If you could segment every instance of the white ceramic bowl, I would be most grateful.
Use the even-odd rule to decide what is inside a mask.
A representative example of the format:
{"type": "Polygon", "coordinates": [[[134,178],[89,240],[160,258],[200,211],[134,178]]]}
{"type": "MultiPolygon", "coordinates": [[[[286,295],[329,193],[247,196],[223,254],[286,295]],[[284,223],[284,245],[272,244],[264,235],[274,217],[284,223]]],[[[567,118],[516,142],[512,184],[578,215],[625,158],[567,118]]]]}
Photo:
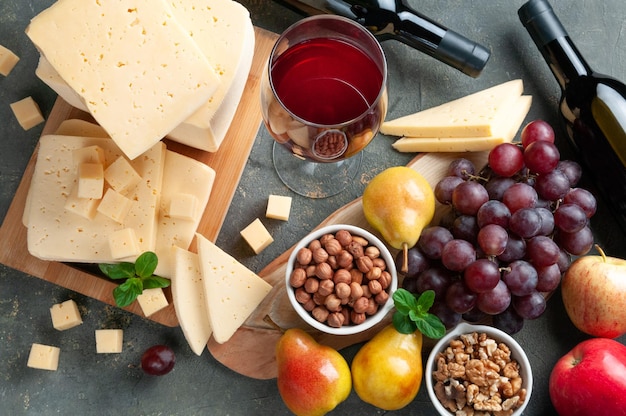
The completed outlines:
{"type": "Polygon", "coordinates": [[[532,371],[530,363],[525,352],[516,340],[506,333],[494,327],[483,325],[474,325],[463,322],[459,324],[452,330],[439,340],[430,353],[425,368],[424,373],[428,395],[440,415],[445,416],[453,416],[453,413],[449,411],[445,408],[437,397],[434,390],[434,382],[432,374],[436,367],[436,357],[437,353],[447,348],[452,340],[459,338],[461,334],[481,333],[485,333],[491,338],[508,346],[511,352],[511,358],[517,361],[520,366],[520,374],[522,377],[522,388],[526,389],[526,398],[524,402],[511,416],[521,416],[531,397],[533,382],[532,371]]]}
{"type": "Polygon", "coordinates": [[[345,224],[337,224],[323,227],[314,231],[301,240],[294,248],[288,260],[285,275],[285,281],[288,297],[293,308],[303,320],[311,326],[323,332],[336,335],[350,335],[362,332],[381,322],[387,315],[394,305],[391,295],[397,289],[398,279],[394,259],[390,252],[382,241],[373,234],[359,227],[345,224]],[[380,251],[380,255],[386,262],[387,270],[391,275],[391,283],[386,290],[389,294],[389,298],[385,304],[380,306],[376,313],[367,317],[363,323],[356,325],[344,325],[338,328],[332,327],[315,319],[296,299],[295,295],[295,291],[290,284],[290,276],[296,261],[296,255],[300,249],[309,245],[311,241],[318,239],[326,234],[334,234],[340,230],[347,230],[353,235],[362,237],[368,240],[369,244],[377,247],[380,251]]]}

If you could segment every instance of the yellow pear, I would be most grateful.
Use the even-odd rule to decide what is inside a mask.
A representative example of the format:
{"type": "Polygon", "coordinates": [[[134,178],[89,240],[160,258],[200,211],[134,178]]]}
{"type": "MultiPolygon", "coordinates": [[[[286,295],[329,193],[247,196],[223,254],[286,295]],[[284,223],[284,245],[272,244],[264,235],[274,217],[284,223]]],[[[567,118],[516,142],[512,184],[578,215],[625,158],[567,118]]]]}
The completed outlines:
{"type": "Polygon", "coordinates": [[[422,345],[422,335],[419,330],[409,334],[399,333],[391,323],[364,345],[357,353],[352,362],[351,369],[354,389],[360,399],[381,409],[390,411],[400,409],[408,405],[416,396],[420,388],[423,370],[421,353],[422,345]]]}

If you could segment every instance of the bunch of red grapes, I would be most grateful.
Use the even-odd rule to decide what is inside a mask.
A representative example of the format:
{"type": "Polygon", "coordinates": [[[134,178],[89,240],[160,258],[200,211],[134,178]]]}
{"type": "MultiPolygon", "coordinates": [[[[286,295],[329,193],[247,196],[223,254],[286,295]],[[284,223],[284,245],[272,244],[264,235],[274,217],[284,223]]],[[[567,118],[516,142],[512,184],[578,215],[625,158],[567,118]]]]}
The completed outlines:
{"type": "Polygon", "coordinates": [[[409,268],[401,286],[417,295],[428,289],[435,291],[435,303],[431,310],[450,329],[462,319],[476,323],[490,317],[494,326],[512,335],[522,329],[525,320],[538,318],[546,309],[546,295],[556,289],[573,256],[585,255],[592,248],[594,240],[588,221],[596,210],[596,199],[590,191],[576,186],[582,173],[580,165],[573,161],[561,160],[552,127],[544,120],[535,120],[525,126],[521,134],[521,144],[504,143],[491,150],[488,156],[488,165],[479,172],[468,159],[455,159],[449,166],[445,177],[440,180],[434,190],[436,200],[451,207],[438,224],[424,229],[417,244],[409,250],[409,268]]]}

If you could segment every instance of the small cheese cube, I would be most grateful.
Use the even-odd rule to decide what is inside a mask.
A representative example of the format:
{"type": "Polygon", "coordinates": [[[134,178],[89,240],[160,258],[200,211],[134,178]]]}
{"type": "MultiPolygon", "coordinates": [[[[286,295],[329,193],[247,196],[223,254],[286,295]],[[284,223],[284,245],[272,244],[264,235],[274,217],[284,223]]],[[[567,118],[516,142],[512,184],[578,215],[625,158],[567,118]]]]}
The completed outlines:
{"type": "Polygon", "coordinates": [[[144,289],[142,293],[137,296],[137,300],[145,316],[147,317],[168,306],[168,302],[162,289],[163,288],[151,288],[149,289],[144,289]]]}
{"type": "Polygon", "coordinates": [[[82,163],[78,165],[78,192],[77,196],[80,198],[86,198],[101,199],[103,194],[104,184],[104,172],[103,165],[99,163],[82,163]]]}
{"type": "Polygon", "coordinates": [[[261,221],[257,218],[251,223],[247,227],[240,231],[241,236],[243,237],[253,250],[257,254],[258,254],[273,242],[273,239],[261,221]]]}
{"type": "Polygon", "coordinates": [[[139,183],[142,179],[130,163],[124,156],[120,156],[112,163],[107,168],[104,173],[105,179],[113,189],[120,193],[124,193],[139,183]]]}
{"type": "Polygon", "coordinates": [[[74,300],[71,299],[64,302],[51,306],[50,310],[53,326],[56,329],[61,331],[69,329],[79,325],[83,323],[78,307],[74,300]]]}
{"type": "Polygon", "coordinates": [[[171,198],[169,209],[169,217],[192,221],[197,217],[198,204],[198,199],[195,195],[183,193],[178,193],[171,198]]]}
{"type": "Polygon", "coordinates": [[[93,145],[73,150],[73,156],[74,164],[77,166],[83,163],[98,163],[104,165],[105,163],[105,158],[104,151],[99,145],[93,145]]]}
{"type": "Polygon", "coordinates": [[[24,130],[28,130],[44,121],[44,119],[39,107],[32,97],[30,96],[16,102],[9,104],[19,124],[24,130]]]}
{"type": "Polygon", "coordinates": [[[0,72],[3,76],[7,76],[11,71],[17,63],[19,61],[19,57],[9,49],[1,45],[0,46],[0,72]]]}
{"type": "Polygon", "coordinates": [[[292,198],[287,196],[269,195],[266,213],[266,217],[279,220],[288,221],[291,207],[292,198]]]}
{"type": "Polygon", "coordinates": [[[96,348],[96,353],[122,353],[123,337],[123,329],[101,329],[99,330],[95,330],[96,348]]]}
{"type": "Polygon", "coordinates": [[[28,357],[27,366],[31,368],[41,369],[55,371],[57,371],[60,352],[60,348],[36,343],[33,343],[28,357]]]}
{"type": "Polygon", "coordinates": [[[95,217],[100,200],[91,198],[78,198],[78,184],[72,188],[72,190],[66,200],[64,208],[68,211],[83,217],[91,220],[95,217]]]}
{"type": "Polygon", "coordinates": [[[105,193],[97,208],[97,211],[106,216],[119,223],[122,223],[130,209],[132,204],[131,200],[110,188],[105,193]]]}
{"type": "Polygon", "coordinates": [[[109,245],[112,257],[115,259],[119,259],[134,256],[140,254],[140,249],[134,229],[130,228],[123,228],[125,229],[118,230],[111,233],[109,239],[109,245]]]}

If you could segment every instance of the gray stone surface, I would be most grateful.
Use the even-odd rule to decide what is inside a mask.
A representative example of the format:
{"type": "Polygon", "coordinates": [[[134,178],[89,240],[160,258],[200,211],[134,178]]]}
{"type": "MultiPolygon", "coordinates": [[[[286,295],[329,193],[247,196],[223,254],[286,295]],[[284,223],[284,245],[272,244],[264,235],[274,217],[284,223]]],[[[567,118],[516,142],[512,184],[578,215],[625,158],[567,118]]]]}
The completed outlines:
{"type": "MultiPolygon", "coordinates": [[[[240,375],[219,364],[206,350],[200,358],[191,353],[179,328],[169,328],[0,265],[0,400],[3,414],[14,415],[205,415],[289,415],[278,393],[274,380],[257,381],[240,375]],[[168,343],[178,354],[175,371],[162,378],[144,376],[138,366],[142,351],[156,343],[168,343]],[[58,372],[35,370],[25,367],[31,343],[35,342],[57,345],[63,349],[58,372]],[[49,306],[71,298],[78,302],[85,323],[64,333],[51,327],[49,306]],[[124,352],[118,355],[95,355],[94,330],[113,326],[125,329],[124,352]]],[[[492,56],[481,76],[475,80],[399,43],[387,40],[383,45],[389,64],[389,117],[401,116],[513,78],[524,78],[526,91],[535,97],[528,120],[541,117],[555,124],[558,86],[516,16],[523,0],[423,1],[410,0],[410,4],[437,21],[491,48],[492,56]]],[[[271,139],[261,127],[217,244],[257,272],[301,238],[335,210],[359,196],[367,182],[385,167],[407,163],[411,157],[392,151],[390,137],[380,136],[365,150],[361,175],[349,189],[337,196],[321,200],[306,199],[289,192],[274,173],[271,163],[271,139]],[[262,253],[255,256],[238,234],[241,229],[256,217],[263,217],[267,197],[271,193],[290,195],[294,198],[290,222],[265,222],[276,241],[262,253]]],[[[22,58],[9,77],[0,77],[0,218],[4,217],[41,132],[42,125],[24,132],[15,121],[8,104],[31,94],[47,116],[56,97],[34,74],[38,54],[23,32],[30,18],[51,4],[53,0],[1,0],[0,5],[0,42],[22,58]]],[[[555,0],[552,4],[590,64],[597,70],[626,80],[626,50],[623,39],[626,4],[621,0],[607,0],[601,3],[555,0]]],[[[528,352],[535,376],[534,391],[526,415],[553,415],[547,390],[549,373],[557,359],[585,337],[567,320],[558,291],[550,300],[547,312],[539,319],[529,322],[515,337],[528,352]]],[[[244,0],[256,25],[278,33],[300,17],[269,0],[244,0]]],[[[592,224],[598,241],[610,255],[626,257],[624,238],[602,205],[592,224]]],[[[377,415],[386,413],[362,402],[354,393],[332,413],[339,415],[377,415]]],[[[416,400],[403,410],[387,413],[401,415],[435,415],[423,387],[416,400]]],[[[564,157],[573,157],[560,131],[559,144],[564,157]]],[[[359,345],[341,351],[350,361],[359,345]]]]}

